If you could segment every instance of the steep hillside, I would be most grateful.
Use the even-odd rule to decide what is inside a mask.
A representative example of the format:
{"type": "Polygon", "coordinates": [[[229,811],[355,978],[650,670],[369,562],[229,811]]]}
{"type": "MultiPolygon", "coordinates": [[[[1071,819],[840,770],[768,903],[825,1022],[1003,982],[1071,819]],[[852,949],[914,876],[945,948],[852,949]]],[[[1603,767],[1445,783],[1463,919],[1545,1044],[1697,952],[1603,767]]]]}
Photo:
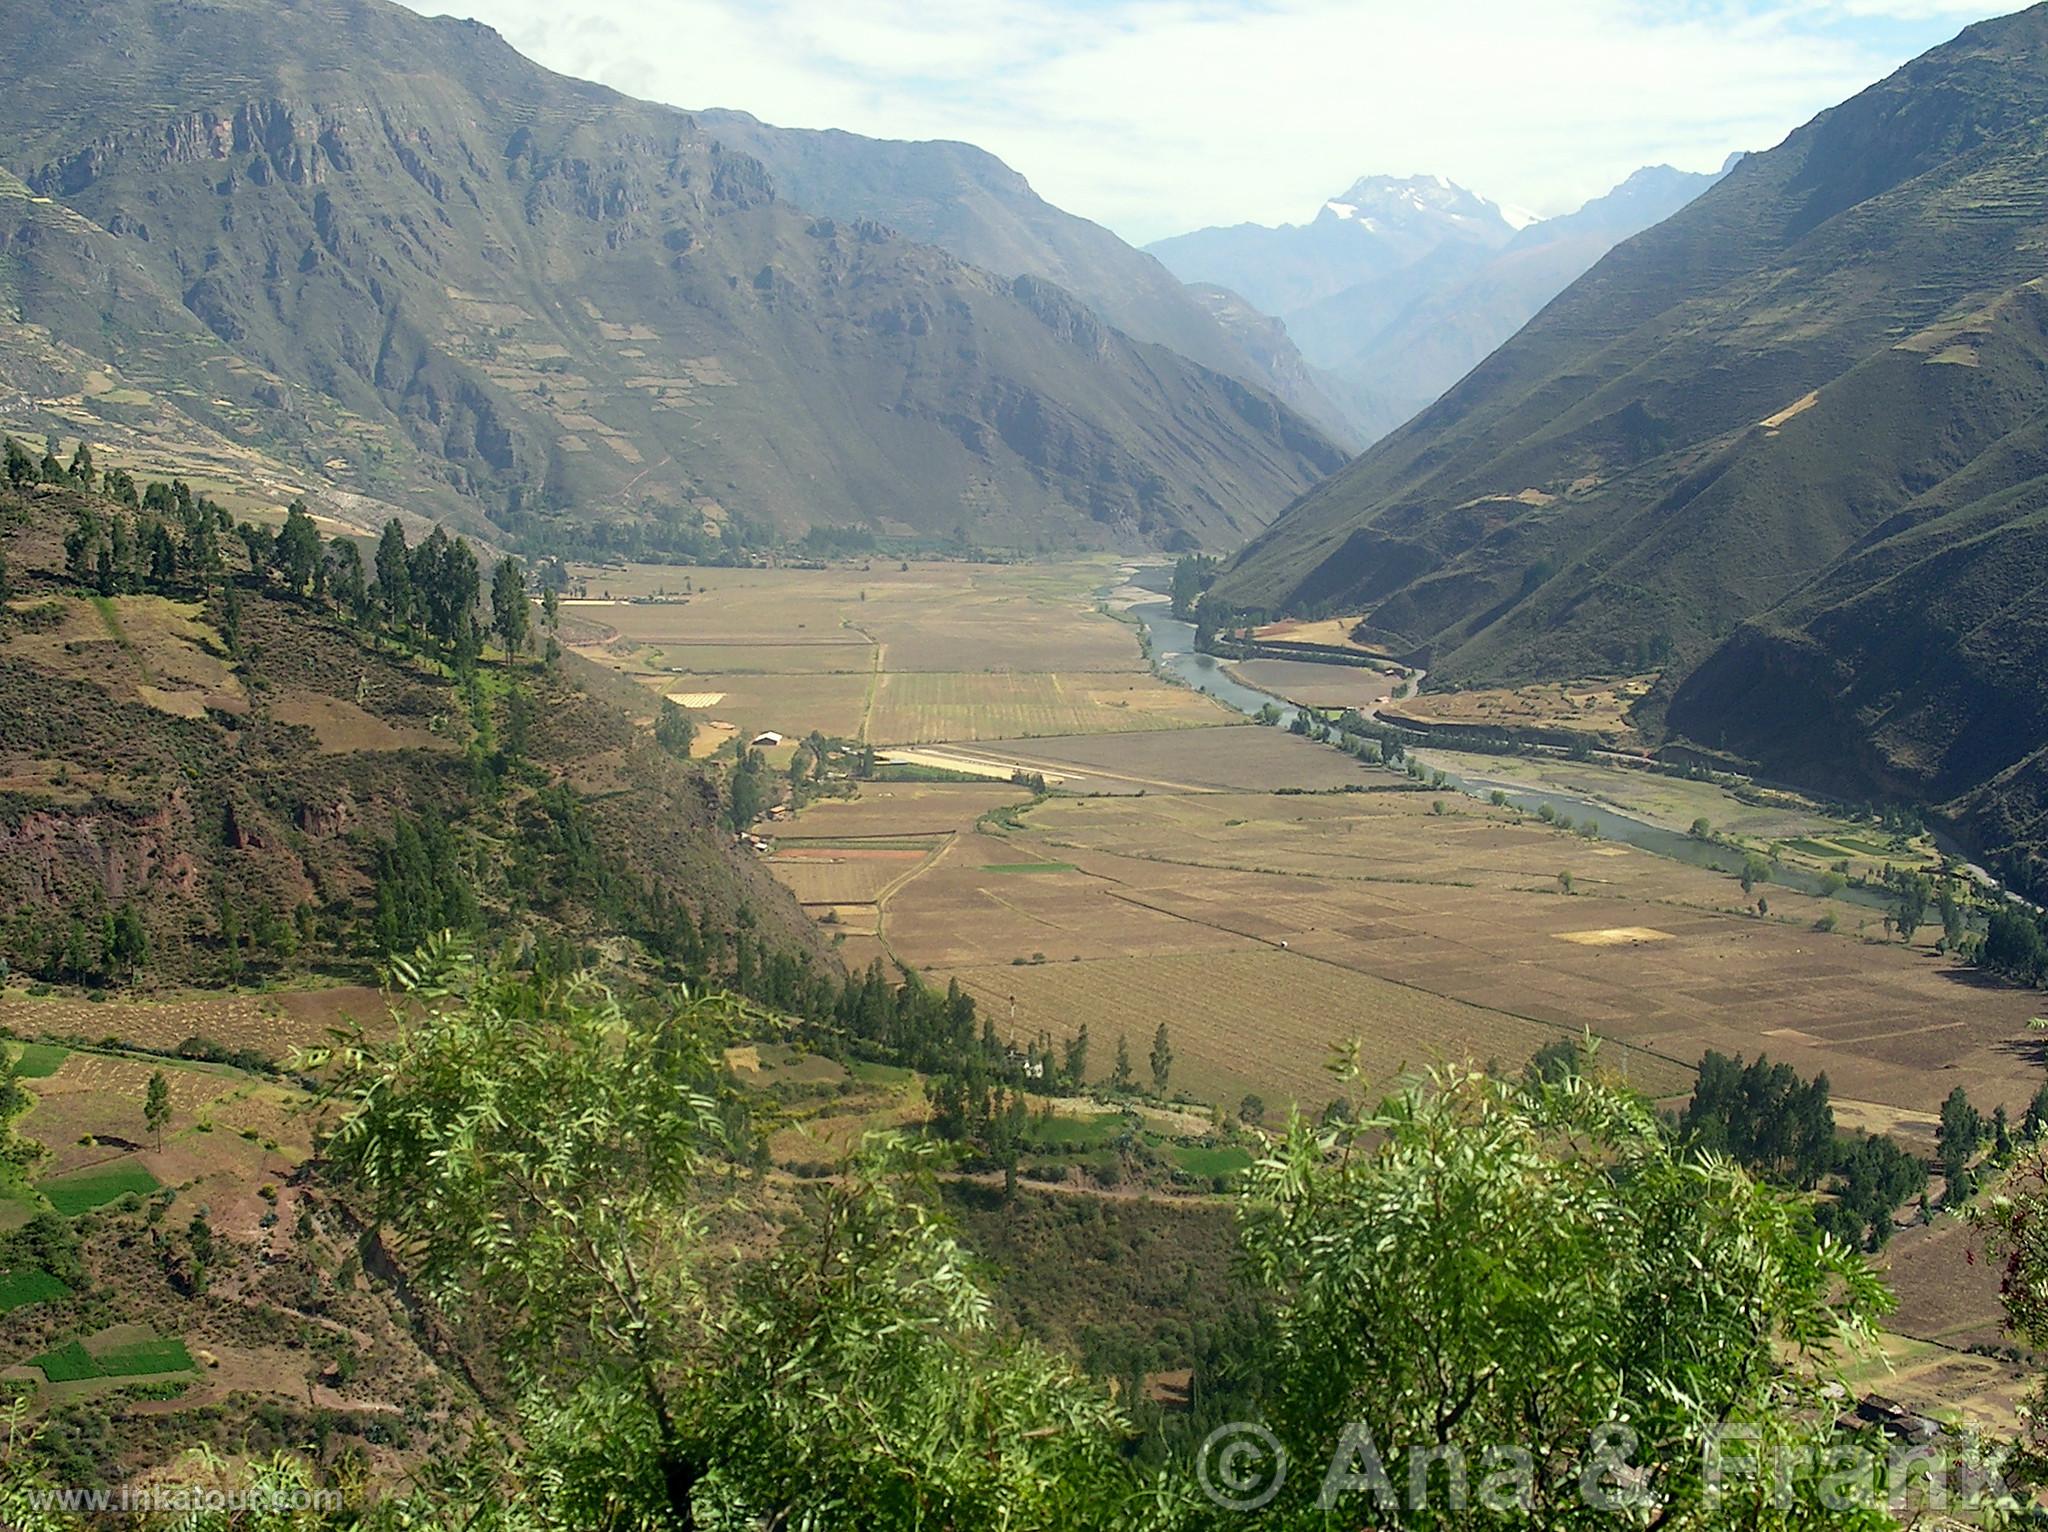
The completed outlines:
{"type": "Polygon", "coordinates": [[[879,531],[1015,543],[1236,543],[1343,457],[1324,436],[1263,392],[1115,332],[1090,309],[1041,277],[1000,278],[869,222],[812,216],[780,201],[759,161],[726,148],[686,116],[540,71],[483,27],[417,16],[379,0],[99,0],[83,6],[46,0],[14,18],[16,82],[0,105],[0,239],[5,303],[19,321],[0,341],[8,419],[107,417],[124,425],[167,400],[202,428],[287,464],[296,475],[530,537],[624,521],[626,540],[686,548],[728,527],[866,523],[879,531]]]}
{"type": "Polygon", "coordinates": [[[628,971],[653,963],[731,972],[734,931],[754,930],[756,944],[834,970],[809,921],[719,823],[716,781],[657,750],[643,725],[573,672],[529,661],[485,664],[459,683],[433,652],[279,578],[236,537],[220,537],[221,570],[210,575],[175,522],[54,484],[0,490],[0,553],[10,594],[0,616],[0,892],[0,954],[15,973],[56,984],[223,985],[251,976],[369,979],[385,954],[440,926],[488,923],[510,952],[529,942],[594,943],[628,971]],[[432,890],[422,894],[405,839],[431,864],[432,890]]]}
{"type": "Polygon", "coordinates": [[[1928,484],[1804,589],[1731,635],[1674,689],[1666,722],[1682,738],[1754,762],[1779,775],[1879,796],[1943,805],[2010,880],[2037,893],[2048,884],[2048,702],[2039,681],[2048,660],[2048,323],[2048,288],[2035,280],[1980,313],[1901,343],[1828,391],[1784,431],[1848,432],[1855,418],[1899,418],[1907,434],[1904,454],[1874,442],[1865,472],[1880,483],[1900,472],[1928,484]]]}
{"type": "Polygon", "coordinates": [[[1113,326],[1138,340],[1163,345],[1204,366],[1267,390],[1338,440],[1348,432],[1342,412],[1323,395],[1284,331],[1249,342],[1151,256],[1131,248],[1109,231],[1046,202],[1007,163],[972,145],[958,142],[877,140],[841,131],[790,129],[767,124],[742,111],[712,110],[693,113],[697,122],[722,143],[763,162],[779,196],[807,210],[838,218],[875,219],[1001,277],[1043,277],[1083,300],[1113,326]]]}
{"type": "Polygon", "coordinates": [[[1951,804],[1994,850],[2030,842],[2039,718],[2010,665],[2024,666],[2030,620],[2004,581],[2029,578],[2043,371],[2038,275],[2048,222],[2048,7],[1977,26],[1756,156],[1676,217],[1618,248],[1438,404],[1299,504],[1221,579],[1223,598],[1248,606],[1358,611],[1381,637],[1427,660],[1439,680],[1557,676],[1666,664],[1669,725],[1684,736],[1817,783],[1951,804]]]}

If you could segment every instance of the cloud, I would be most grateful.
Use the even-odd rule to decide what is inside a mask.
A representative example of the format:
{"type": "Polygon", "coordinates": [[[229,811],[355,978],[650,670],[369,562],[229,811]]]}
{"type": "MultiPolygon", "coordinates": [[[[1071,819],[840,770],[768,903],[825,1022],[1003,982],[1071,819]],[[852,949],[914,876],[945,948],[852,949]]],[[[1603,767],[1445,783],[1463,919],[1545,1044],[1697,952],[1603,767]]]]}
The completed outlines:
{"type": "Polygon", "coordinates": [[[1985,12],[1980,0],[1458,0],[954,0],[666,0],[407,0],[418,10],[470,13],[546,66],[684,107],[732,106],[792,127],[836,127],[880,137],[967,139],[1005,158],[1051,200],[1139,242],[1210,223],[1299,221],[1362,173],[1440,172],[1500,200],[1547,213],[1566,211],[1650,162],[1707,169],[1733,149],[1760,149],[1985,12]]]}

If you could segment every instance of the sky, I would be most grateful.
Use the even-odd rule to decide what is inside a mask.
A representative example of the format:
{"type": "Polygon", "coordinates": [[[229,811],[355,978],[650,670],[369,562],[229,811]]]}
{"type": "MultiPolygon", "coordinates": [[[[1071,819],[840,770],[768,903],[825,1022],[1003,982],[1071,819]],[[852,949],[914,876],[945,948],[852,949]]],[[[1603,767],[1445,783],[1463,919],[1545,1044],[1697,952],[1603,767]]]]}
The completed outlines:
{"type": "Polygon", "coordinates": [[[2016,8],[1977,0],[980,0],[404,0],[418,11],[472,16],[548,67],[681,108],[735,107],[782,126],[841,129],[877,137],[965,139],[1002,157],[1048,199],[1139,244],[1209,224],[1301,222],[1363,174],[1441,174],[1504,204],[1545,216],[1568,211],[1647,164],[1713,169],[1732,151],[1769,148],[1802,122],[1984,16],[2016,8]]]}

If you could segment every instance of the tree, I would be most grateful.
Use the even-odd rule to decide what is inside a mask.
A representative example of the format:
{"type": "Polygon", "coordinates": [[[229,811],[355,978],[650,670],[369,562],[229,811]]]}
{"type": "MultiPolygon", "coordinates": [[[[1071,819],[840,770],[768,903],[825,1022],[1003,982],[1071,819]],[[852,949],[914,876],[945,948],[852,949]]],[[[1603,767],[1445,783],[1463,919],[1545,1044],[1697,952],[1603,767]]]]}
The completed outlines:
{"type": "Polygon", "coordinates": [[[219,630],[230,653],[239,655],[242,608],[238,590],[231,578],[224,585],[222,593],[219,630]]]}
{"type": "Polygon", "coordinates": [[[478,565],[473,551],[464,538],[452,537],[438,525],[409,556],[409,580],[418,612],[429,635],[458,653],[474,641],[474,613],[480,590],[478,565]]]}
{"type": "Polygon", "coordinates": [[[1354,1122],[1310,1123],[1296,1113],[1281,1141],[1247,1173],[1242,1235],[1252,1270],[1277,1304],[1264,1420],[1295,1465],[1264,1516],[1277,1526],[1398,1525],[1405,1529],[1464,1529],[1483,1519],[1450,1505],[1440,1456],[1428,1506],[1379,1515],[1366,1454],[1388,1453],[1393,1486],[1408,1488],[1417,1445],[1449,1453],[1518,1509],[1515,1521],[1554,1530],[1652,1524],[1676,1532],[1722,1529],[1889,1527],[1879,1512],[1855,1514],[1820,1503],[1814,1457],[1831,1439],[1839,1367],[1873,1341],[1889,1295],[1862,1260],[1834,1239],[1815,1239],[1806,1211],[1725,1159],[1693,1154],[1665,1132],[1648,1102],[1577,1075],[1534,1088],[1463,1069],[1403,1090],[1354,1122]],[[1775,1474],[1731,1472],[1716,1496],[1711,1446],[1731,1431],[1748,1433],[1753,1462],[1794,1464],[1789,1506],[1775,1506],[1775,1474]]]}
{"type": "Polygon", "coordinates": [[[1902,940],[1909,941],[1925,921],[1932,894],[1931,882],[1923,872],[1895,874],[1896,894],[1893,909],[1893,923],[1902,940]]]}
{"type": "Polygon", "coordinates": [[[1577,1038],[1565,1037],[1546,1044],[1535,1052],[1525,1070],[1525,1079],[1532,1084],[1556,1084],[1580,1075],[1584,1067],[1584,1053],[1577,1038]]]}
{"type": "Polygon", "coordinates": [[[377,604],[387,625],[401,629],[411,624],[413,609],[413,599],[410,556],[402,524],[394,517],[388,521],[382,531],[374,559],[377,604]]]}
{"type": "Polygon", "coordinates": [[[1691,824],[1689,834],[1694,840],[1705,841],[1712,839],[1712,831],[1711,822],[1703,816],[1695,819],[1691,824]]]}
{"type": "Polygon", "coordinates": [[[1090,1038],[1087,1024],[1083,1021],[1077,1033],[1065,1041],[1063,1049],[1062,1073],[1071,1088],[1077,1090],[1085,1089],[1090,1038]]]}
{"type": "Polygon", "coordinates": [[[109,975],[126,979],[146,963],[149,955],[148,935],[140,914],[132,902],[124,901],[120,906],[103,917],[102,948],[102,969],[109,975]]]}
{"type": "Polygon", "coordinates": [[[1119,1031],[1110,1082],[1111,1089],[1118,1093],[1128,1093],[1134,1084],[1133,1068],[1125,1033],[1119,1031]]]}
{"type": "Polygon", "coordinates": [[[509,1468],[527,1514],[495,1526],[1083,1526],[1135,1488],[1119,1462],[1120,1419],[1105,1397],[1054,1356],[999,1331],[961,1249],[894,1180],[915,1162],[871,1158],[850,1165],[844,1184],[822,1188],[765,1257],[734,1261],[704,1223],[718,1181],[755,1158],[752,1137],[723,1065],[723,1046],[760,1023],[726,995],[700,996],[637,1015],[583,981],[536,983],[476,972],[439,945],[394,970],[421,1003],[419,1018],[395,1040],[315,1055],[336,1070],[331,1093],[345,1111],[327,1151],[406,1249],[410,1274],[430,1304],[488,1329],[517,1404],[522,1449],[509,1468]]]}
{"type": "Polygon", "coordinates": [[[1968,1098],[1965,1089],[1959,1085],[1954,1088],[1944,1102],[1937,1131],[1937,1148],[1949,1190],[1946,1196],[1955,1196],[1959,1190],[1964,1198],[1969,1194],[1968,1169],[1976,1156],[1985,1134],[1984,1119],[1968,1098]]]}
{"type": "Polygon", "coordinates": [[[271,548],[271,564],[283,577],[288,588],[302,595],[312,584],[321,562],[322,543],[316,526],[303,499],[294,499],[288,509],[286,519],[271,548]]]}
{"type": "Polygon", "coordinates": [[[2025,983],[2038,984],[2048,969],[2048,939],[2044,939],[2040,921],[2029,912],[2009,904],[1993,909],[1978,959],[1984,966],[2025,983]]]}
{"type": "Polygon", "coordinates": [[[492,624],[506,650],[508,658],[523,650],[530,627],[530,611],[524,569],[516,558],[508,557],[499,561],[494,570],[491,590],[492,624]]]}
{"type": "Polygon", "coordinates": [[[1771,864],[1764,858],[1753,853],[1746,856],[1740,875],[1740,882],[1745,895],[1751,894],[1759,884],[1769,883],[1772,875],[1771,864]]]}
{"type": "Polygon", "coordinates": [[[81,437],[73,454],[67,473],[68,477],[79,486],[89,492],[96,488],[98,480],[92,451],[88,443],[81,437]]]}
{"type": "Polygon", "coordinates": [[[1149,1056],[1150,1072],[1155,1093],[1163,1097],[1167,1090],[1174,1058],[1166,1023],[1162,1021],[1156,1030],[1149,1056]]]}
{"type": "Polygon", "coordinates": [[[367,621],[371,608],[371,597],[358,547],[352,538],[337,534],[328,544],[326,561],[330,571],[328,587],[340,609],[358,624],[367,621]]]}
{"type": "Polygon", "coordinates": [[[1183,621],[1193,621],[1200,598],[1215,578],[1219,568],[1219,559],[1199,554],[1183,555],[1176,563],[1172,580],[1170,599],[1173,616],[1183,621]]]}
{"type": "Polygon", "coordinates": [[[679,760],[686,760],[690,758],[695,736],[695,726],[686,709],[672,699],[664,698],[660,706],[655,725],[655,739],[662,749],[679,760]]]}
{"type": "Polygon", "coordinates": [[[35,482],[38,476],[35,458],[23,445],[12,437],[7,437],[4,446],[6,476],[13,487],[20,489],[35,482]]]}
{"type": "Polygon", "coordinates": [[[736,833],[742,833],[763,813],[767,805],[767,789],[768,770],[765,758],[760,751],[748,749],[732,772],[728,786],[726,814],[728,827],[736,833]]]}
{"type": "Polygon", "coordinates": [[[164,1130],[171,1117],[171,1099],[168,1081],[162,1070],[154,1070],[147,1084],[143,1115],[146,1127],[155,1136],[158,1152],[161,1152],[164,1130]]]}
{"type": "Polygon", "coordinates": [[[1266,1108],[1262,1098],[1256,1094],[1248,1093],[1241,1099],[1238,1108],[1238,1117],[1244,1124],[1251,1125],[1262,1123],[1266,1112],[1266,1108]]]}

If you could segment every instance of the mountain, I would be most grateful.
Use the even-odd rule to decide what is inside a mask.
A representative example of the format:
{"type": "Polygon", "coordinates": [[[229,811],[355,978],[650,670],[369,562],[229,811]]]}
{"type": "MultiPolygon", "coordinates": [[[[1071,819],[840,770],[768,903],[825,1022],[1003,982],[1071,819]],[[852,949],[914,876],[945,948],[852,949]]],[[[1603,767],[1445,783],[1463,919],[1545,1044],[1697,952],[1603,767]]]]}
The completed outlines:
{"type": "Polygon", "coordinates": [[[1227,287],[1266,313],[1286,318],[1371,278],[1387,276],[1441,251],[1448,260],[1502,247],[1514,236],[1516,224],[1495,204],[1438,176],[1366,177],[1324,204],[1309,223],[1272,228],[1248,223],[1226,228],[1209,228],[1155,242],[1146,248],[1182,281],[1227,287]]]}
{"type": "Polygon", "coordinates": [[[1224,283],[1283,320],[1327,393],[1344,408],[1355,433],[1375,442],[1411,417],[1480,361],[1618,241],[1674,213],[1719,178],[1660,166],[1640,170],[1613,191],[1560,218],[1532,221],[1439,178],[1365,178],[1324,206],[1309,225],[1205,230],[1150,246],[1173,271],[1192,283],[1224,283]]]}
{"type": "Polygon", "coordinates": [[[692,115],[722,143],[763,163],[780,195],[807,210],[839,218],[876,220],[1001,277],[1040,276],[1069,291],[1130,337],[1165,346],[1196,362],[1266,390],[1340,440],[1349,429],[1342,411],[1324,396],[1283,330],[1248,343],[1152,256],[1136,250],[1099,225],[1058,208],[1037,195],[1025,178],[991,153],[958,141],[882,141],[845,132],[782,128],[737,111],[707,110],[692,115]]]}
{"type": "Polygon", "coordinates": [[[137,451],[189,433],[222,459],[256,458],[249,474],[333,488],[324,506],[346,516],[355,495],[408,504],[516,538],[605,534],[616,546],[689,545],[720,529],[864,524],[880,532],[1008,544],[1235,544],[1344,456],[1324,435],[1264,392],[1120,332],[1050,280],[990,273],[870,220],[814,215],[784,201],[760,162],[725,145],[686,115],[540,70],[477,24],[421,17],[381,0],[34,0],[13,14],[15,83],[0,103],[0,299],[17,322],[0,335],[0,395],[8,421],[137,433],[137,451]]]}
{"type": "Polygon", "coordinates": [[[2048,228],[2048,6],[1973,27],[1733,170],[1673,218],[1619,246],[1434,406],[1300,502],[1225,573],[1217,590],[1240,606],[1361,612],[1369,627],[1452,683],[1667,667],[1658,707],[1675,735],[1810,783],[1939,803],[1984,848],[2021,861],[2042,842],[2042,719],[2031,666],[2039,641],[2037,517],[2048,472],[2040,413],[2048,362],[2039,250],[2048,228]]]}

